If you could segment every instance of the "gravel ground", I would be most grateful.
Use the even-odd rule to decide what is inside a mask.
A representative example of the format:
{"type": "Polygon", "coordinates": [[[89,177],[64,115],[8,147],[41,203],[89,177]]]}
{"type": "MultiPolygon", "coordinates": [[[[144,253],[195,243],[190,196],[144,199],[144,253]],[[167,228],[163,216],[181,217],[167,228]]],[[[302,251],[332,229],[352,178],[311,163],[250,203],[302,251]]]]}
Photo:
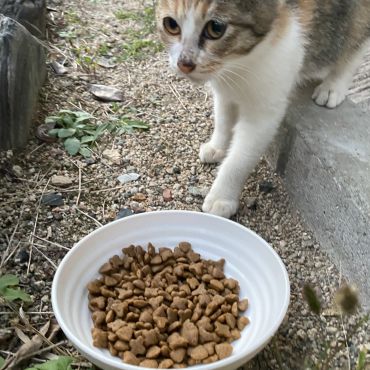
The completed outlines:
{"type": "MultiPolygon", "coordinates": [[[[170,209],[200,210],[204,195],[214,179],[216,167],[201,164],[198,158],[198,147],[209,138],[212,127],[212,101],[205,88],[195,88],[168,72],[165,53],[159,51],[153,35],[146,36],[151,41],[146,48],[127,57],[121,44],[128,43],[134,31],[146,26],[150,18],[131,16],[144,8],[145,1],[126,1],[120,8],[114,0],[51,2],[53,10],[49,38],[57,48],[50,49],[50,61],[64,61],[69,73],[59,76],[49,67],[49,79],[44,89],[40,109],[36,123],[42,123],[45,117],[55,114],[61,109],[82,109],[93,114],[98,120],[107,121],[114,115],[127,114],[150,124],[150,130],[115,136],[107,134],[99,141],[92,158],[69,157],[59,143],[45,144],[33,136],[24,150],[0,153],[0,242],[1,260],[0,274],[13,273],[20,277],[22,288],[32,295],[34,303],[24,308],[31,325],[38,328],[53,316],[50,301],[50,288],[55,269],[69,248],[100,224],[105,224],[125,214],[170,209]],[[123,90],[125,98],[123,103],[103,103],[94,99],[88,89],[88,83],[113,85],[123,90]],[[105,60],[122,56],[115,68],[105,68],[91,63],[91,55],[95,61],[104,56],[105,60]],[[138,180],[123,184],[117,180],[119,175],[134,173],[141,175],[138,180]],[[59,206],[48,206],[41,201],[49,193],[56,193],[59,206]],[[54,175],[64,176],[64,185],[57,180],[54,175]]],[[[288,314],[278,333],[270,344],[257,358],[246,365],[245,369],[303,369],[305,359],[322,363],[321,357],[326,346],[334,350],[337,345],[341,346],[330,369],[354,369],[360,347],[366,345],[370,350],[368,328],[365,324],[350,338],[350,329],[361,314],[344,319],[331,303],[333,294],[343,282],[341,274],[329,260],[303,224],[299,214],[292,210],[291,203],[279,178],[263,159],[250,177],[243,193],[241,206],[235,220],[255,231],[272,244],[286,265],[291,281],[291,302],[288,314]],[[302,289],[306,282],[315,286],[326,306],[320,318],[310,312],[302,296],[302,289]]],[[[3,306],[0,318],[0,352],[4,356],[16,352],[21,342],[14,334],[14,328],[20,319],[3,306]]]]}

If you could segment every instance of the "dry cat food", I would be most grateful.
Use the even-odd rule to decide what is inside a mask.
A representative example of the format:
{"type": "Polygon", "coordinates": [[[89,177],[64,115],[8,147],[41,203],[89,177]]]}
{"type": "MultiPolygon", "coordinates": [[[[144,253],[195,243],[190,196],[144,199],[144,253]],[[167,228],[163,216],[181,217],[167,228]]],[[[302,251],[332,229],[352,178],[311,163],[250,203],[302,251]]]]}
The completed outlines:
{"type": "Polygon", "coordinates": [[[124,257],[114,256],[99,269],[101,277],[88,285],[90,308],[94,325],[92,332],[94,346],[108,349],[112,355],[118,356],[126,363],[152,368],[182,368],[197,364],[207,364],[230,356],[232,352],[231,342],[241,337],[240,333],[249,322],[248,318],[240,314],[248,309],[248,300],[239,300],[239,282],[231,278],[226,278],[223,271],[225,260],[214,261],[201,259],[200,255],[194,251],[189,243],[182,242],[174,250],[160,247],[157,253],[153,245],[149,244],[146,252],[141,246],[130,246],[123,249],[124,257]]]}

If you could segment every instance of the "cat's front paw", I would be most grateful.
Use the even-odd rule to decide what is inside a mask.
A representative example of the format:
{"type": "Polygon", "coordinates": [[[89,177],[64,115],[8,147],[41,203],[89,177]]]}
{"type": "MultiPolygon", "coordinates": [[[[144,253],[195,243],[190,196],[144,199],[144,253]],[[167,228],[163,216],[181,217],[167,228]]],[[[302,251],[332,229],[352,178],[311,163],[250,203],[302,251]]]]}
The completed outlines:
{"type": "Polygon", "coordinates": [[[343,86],[340,83],[336,83],[332,81],[324,81],[323,83],[316,87],[312,97],[316,104],[320,106],[324,106],[332,109],[340,105],[345,99],[347,91],[347,87],[343,86]]]}
{"type": "Polygon", "coordinates": [[[232,199],[223,199],[222,197],[214,196],[210,193],[206,197],[202,207],[203,212],[210,213],[222,217],[229,218],[235,214],[238,210],[239,202],[232,199]]]}
{"type": "Polygon", "coordinates": [[[201,162],[206,163],[217,163],[221,162],[224,158],[226,153],[225,154],[225,150],[214,147],[211,142],[206,143],[201,145],[199,155],[201,162]]]}

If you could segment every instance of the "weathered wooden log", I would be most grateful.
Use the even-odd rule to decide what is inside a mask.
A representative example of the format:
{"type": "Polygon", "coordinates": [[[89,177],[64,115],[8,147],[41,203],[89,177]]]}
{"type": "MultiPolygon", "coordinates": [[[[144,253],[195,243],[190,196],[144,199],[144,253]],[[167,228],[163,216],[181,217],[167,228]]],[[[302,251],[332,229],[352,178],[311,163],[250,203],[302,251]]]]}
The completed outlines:
{"type": "Polygon", "coordinates": [[[25,146],[28,138],[31,122],[34,114],[39,95],[40,89],[45,79],[46,71],[46,53],[42,44],[21,25],[16,21],[0,14],[0,149],[7,149],[25,146]]]}
{"type": "Polygon", "coordinates": [[[19,22],[27,28],[31,33],[39,38],[44,38],[46,25],[46,0],[0,0],[0,13],[19,22]]]}

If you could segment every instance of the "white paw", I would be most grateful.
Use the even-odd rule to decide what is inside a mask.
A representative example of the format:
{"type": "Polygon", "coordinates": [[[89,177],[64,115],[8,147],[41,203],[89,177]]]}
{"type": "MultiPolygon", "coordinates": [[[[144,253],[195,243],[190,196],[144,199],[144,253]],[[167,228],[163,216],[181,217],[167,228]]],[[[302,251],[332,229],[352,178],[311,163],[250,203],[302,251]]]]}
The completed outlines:
{"type": "Polygon", "coordinates": [[[206,163],[217,163],[221,162],[224,158],[226,153],[225,154],[225,150],[217,148],[216,148],[209,142],[201,145],[199,155],[201,162],[206,163]]]}
{"type": "Polygon", "coordinates": [[[237,212],[239,204],[238,201],[231,199],[225,199],[212,195],[210,192],[206,197],[202,207],[203,212],[210,213],[222,217],[229,218],[237,212]]]}
{"type": "Polygon", "coordinates": [[[320,106],[325,106],[332,109],[340,105],[345,99],[347,91],[347,88],[338,83],[331,82],[325,81],[315,89],[312,97],[316,104],[320,106]]]}

